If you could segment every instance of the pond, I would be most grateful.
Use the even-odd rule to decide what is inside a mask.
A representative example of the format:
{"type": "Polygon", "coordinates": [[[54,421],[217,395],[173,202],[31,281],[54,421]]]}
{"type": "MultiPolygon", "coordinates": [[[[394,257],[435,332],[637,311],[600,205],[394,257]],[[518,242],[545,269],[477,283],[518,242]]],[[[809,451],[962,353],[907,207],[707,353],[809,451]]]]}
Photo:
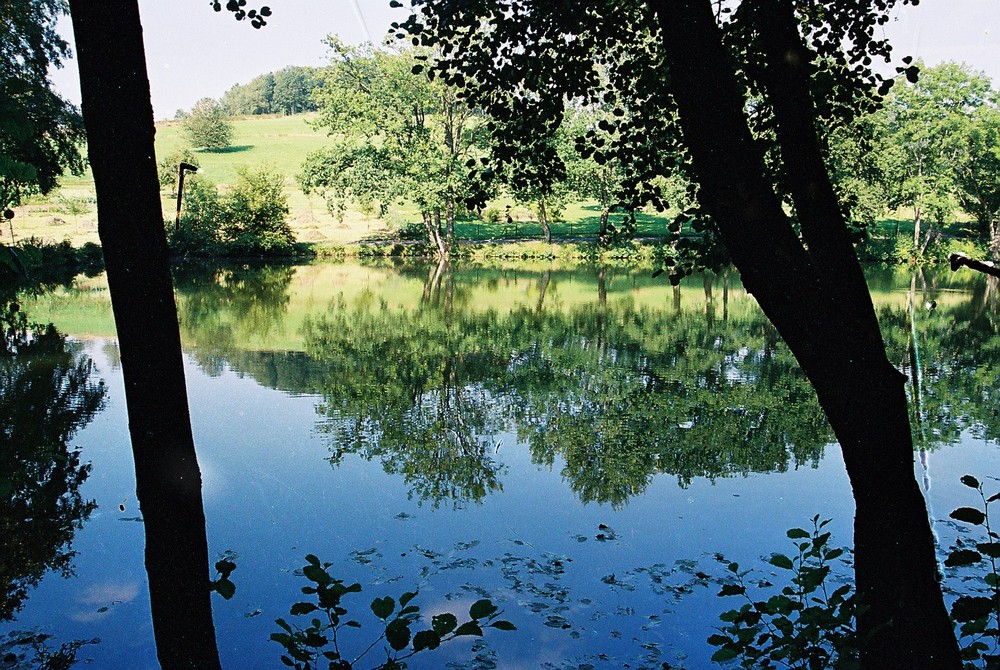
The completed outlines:
{"type": "MultiPolygon", "coordinates": [[[[734,272],[691,277],[676,288],[642,270],[522,264],[500,268],[347,263],[176,268],[175,279],[193,424],[203,478],[210,553],[235,564],[230,599],[213,593],[213,614],[224,668],[283,668],[276,619],[300,620],[288,611],[304,597],[306,555],[328,562],[330,575],[363,588],[343,600],[362,628],[346,628],[339,643],[346,656],[359,655],[378,635],[371,599],[413,592],[423,614],[464,613],[480,598],[489,598],[518,630],[487,629],[484,638],[463,637],[407,660],[410,668],[709,668],[719,613],[739,604],[717,595],[728,560],[756,566],[756,582],[778,584],[787,577],[765,557],[790,548],[786,530],[826,518],[836,544],[850,544],[853,501],[838,449],[807,381],[734,272]]],[[[103,278],[80,277],[73,286],[20,299],[26,336],[16,355],[0,360],[0,418],[6,443],[0,456],[0,651],[31,665],[66,644],[93,668],[157,668],[121,373],[107,288],[103,278]]],[[[943,552],[960,533],[947,512],[977,501],[958,479],[969,472],[996,486],[1000,413],[996,402],[999,309],[996,286],[973,274],[873,267],[868,278],[892,359],[909,376],[918,476],[925,490],[943,552]]]]}

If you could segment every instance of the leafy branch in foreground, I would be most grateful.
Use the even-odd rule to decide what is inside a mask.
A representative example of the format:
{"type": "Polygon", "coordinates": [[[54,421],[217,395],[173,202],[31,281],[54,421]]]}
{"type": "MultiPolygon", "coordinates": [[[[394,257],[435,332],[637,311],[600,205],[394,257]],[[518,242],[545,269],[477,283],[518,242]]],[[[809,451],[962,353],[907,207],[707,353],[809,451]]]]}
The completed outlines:
{"type": "Polygon", "coordinates": [[[302,568],[302,575],[312,583],[302,588],[302,593],[315,597],[315,602],[304,601],[293,604],[290,609],[291,616],[314,616],[304,628],[280,618],[274,622],[283,630],[271,634],[270,639],[281,645],[286,652],[280,659],[287,666],[302,670],[316,670],[324,658],[330,670],[351,670],[381,643],[386,658],[372,667],[378,670],[399,670],[406,667],[405,660],[419,652],[438,648],[441,644],[462,636],[483,637],[483,628],[489,627],[505,631],[517,630],[511,622],[496,618],[502,613],[489,599],[478,600],[469,609],[469,620],[459,624],[457,615],[446,612],[432,616],[430,628],[412,632],[421,620],[420,608],[412,602],[418,593],[407,592],[395,599],[387,596],[371,600],[370,610],[381,622],[382,630],[378,637],[353,657],[344,650],[344,628],[362,628],[360,621],[348,617],[348,610],[341,602],[346,594],[362,592],[361,584],[344,585],[343,580],[333,578],[327,570],[333,563],[323,562],[311,554],[306,556],[307,565],[302,568]]]}
{"type": "Polygon", "coordinates": [[[958,635],[965,667],[997,667],[1000,662],[1000,575],[997,568],[1000,555],[1000,536],[991,527],[989,512],[990,505],[1000,499],[1000,492],[987,497],[979,480],[970,474],[961,478],[962,483],[978,492],[982,507],[960,507],[951,512],[950,517],[959,522],[981,528],[982,536],[957,539],[944,563],[951,576],[957,577],[963,587],[963,593],[951,605],[950,614],[958,629],[958,635]]]}
{"type": "MultiPolygon", "coordinates": [[[[857,604],[851,583],[846,583],[832,590],[828,583],[835,560],[845,564],[845,549],[829,547],[830,533],[823,530],[830,520],[820,521],[818,515],[812,518],[813,528],[811,532],[796,527],[786,532],[796,551],[791,557],[778,553],[772,554],[768,562],[775,567],[791,573],[790,583],[766,600],[755,600],[748,595],[746,577],[750,571],[743,571],[735,561],[727,565],[729,576],[722,586],[718,596],[741,596],[747,601],[739,608],[723,612],[719,618],[726,624],[707,640],[718,649],[711,658],[716,662],[738,661],[742,668],[767,668],[782,667],[815,670],[830,668],[842,669],[858,667],[859,646],[855,623],[857,604]]],[[[772,586],[765,581],[761,586],[772,586]]]]}

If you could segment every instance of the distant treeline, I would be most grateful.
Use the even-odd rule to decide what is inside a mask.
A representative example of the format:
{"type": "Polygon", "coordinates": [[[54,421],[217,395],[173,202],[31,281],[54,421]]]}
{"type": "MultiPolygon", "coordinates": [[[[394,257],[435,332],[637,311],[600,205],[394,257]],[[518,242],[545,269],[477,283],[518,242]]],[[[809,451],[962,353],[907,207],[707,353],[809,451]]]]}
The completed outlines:
{"type": "Polygon", "coordinates": [[[311,97],[313,91],[321,81],[320,68],[304,66],[288,66],[276,72],[264,74],[256,77],[248,83],[233,85],[219,100],[229,115],[292,114],[316,110],[316,106],[311,97]]]}

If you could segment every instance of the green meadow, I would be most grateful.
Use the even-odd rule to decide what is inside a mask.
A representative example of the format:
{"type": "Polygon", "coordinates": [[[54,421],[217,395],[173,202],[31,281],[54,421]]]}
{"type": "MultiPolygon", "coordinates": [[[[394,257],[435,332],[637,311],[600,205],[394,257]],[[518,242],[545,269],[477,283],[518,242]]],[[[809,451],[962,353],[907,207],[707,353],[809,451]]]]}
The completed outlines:
{"type": "MultiPolygon", "coordinates": [[[[390,237],[409,224],[419,224],[418,211],[407,203],[396,203],[382,219],[349,208],[341,221],[329,214],[321,196],[305,196],[294,179],[308,152],[327,145],[330,141],[325,131],[315,129],[311,124],[314,114],[287,116],[243,117],[234,120],[235,134],[233,145],[224,151],[196,151],[197,159],[202,170],[196,178],[209,180],[223,188],[233,182],[240,167],[265,164],[285,174],[289,200],[289,219],[299,241],[322,244],[343,245],[390,237]]],[[[12,234],[15,240],[32,237],[57,241],[68,239],[76,245],[98,241],[96,221],[96,202],[92,176],[89,171],[79,177],[67,176],[55,192],[17,208],[12,227],[1,231],[5,242],[12,234]]],[[[491,224],[471,215],[457,221],[456,234],[462,239],[541,239],[542,231],[531,210],[508,199],[500,199],[490,204],[505,214],[501,223],[491,224]],[[508,204],[512,221],[505,221],[508,204]]],[[[594,202],[571,202],[566,208],[561,221],[552,225],[555,238],[589,238],[595,235],[599,222],[599,209],[594,202]]],[[[157,123],[156,152],[158,157],[166,156],[185,146],[181,123],[174,121],[157,123]]],[[[637,235],[663,234],[665,218],[646,214],[639,214],[637,235]]],[[[175,193],[162,191],[165,220],[172,220],[175,209],[175,193]]]]}

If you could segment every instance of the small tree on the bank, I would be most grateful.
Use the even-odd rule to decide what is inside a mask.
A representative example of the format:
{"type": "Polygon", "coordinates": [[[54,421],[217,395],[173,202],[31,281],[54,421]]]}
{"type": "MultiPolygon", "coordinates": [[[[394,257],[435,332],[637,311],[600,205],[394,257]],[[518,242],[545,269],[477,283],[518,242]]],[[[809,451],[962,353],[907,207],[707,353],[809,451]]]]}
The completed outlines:
{"type": "Polygon", "coordinates": [[[211,151],[218,151],[231,146],[234,132],[233,125],[227,116],[224,107],[214,99],[204,98],[197,102],[184,120],[184,133],[192,146],[211,151]]]}
{"type": "Polygon", "coordinates": [[[323,76],[323,84],[314,96],[320,113],[318,123],[340,139],[335,146],[309,155],[299,179],[305,192],[319,191],[334,203],[347,199],[380,212],[404,194],[418,206],[428,239],[439,256],[447,256],[454,239],[454,220],[467,197],[480,186],[467,165],[482,155],[483,124],[461,95],[458,87],[420,74],[424,55],[413,50],[396,51],[369,46],[351,47],[331,36],[326,40],[331,50],[331,64],[323,76]]]}

